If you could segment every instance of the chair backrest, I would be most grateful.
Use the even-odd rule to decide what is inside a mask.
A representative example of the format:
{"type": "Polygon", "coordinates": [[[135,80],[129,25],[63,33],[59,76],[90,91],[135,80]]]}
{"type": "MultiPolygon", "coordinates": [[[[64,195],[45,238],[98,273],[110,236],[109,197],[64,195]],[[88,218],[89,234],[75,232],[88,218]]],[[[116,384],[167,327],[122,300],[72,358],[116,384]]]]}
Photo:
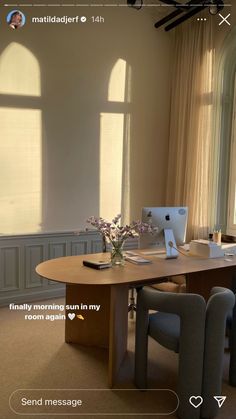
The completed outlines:
{"type": "Polygon", "coordinates": [[[193,409],[189,402],[189,396],[203,396],[203,401],[201,408],[201,418],[211,418],[217,415],[218,409],[218,405],[214,397],[221,394],[221,388],[225,335],[226,319],[229,312],[233,309],[235,302],[235,297],[232,291],[228,289],[217,287],[213,287],[207,306],[204,299],[200,295],[190,294],[182,294],[164,293],[149,289],[146,287],[138,292],[136,335],[136,351],[138,355],[136,365],[136,382],[140,388],[146,388],[146,368],[148,324],[148,309],[171,313],[179,315],[181,319],[181,323],[179,341],[179,367],[178,394],[181,401],[178,411],[179,418],[198,419],[200,414],[200,409],[193,409]]]}
{"type": "MultiPolygon", "coordinates": [[[[229,381],[231,385],[236,387],[236,303],[233,308],[230,329],[230,356],[229,379],[229,381]]],[[[235,296],[236,298],[236,293],[235,296]]]]}
{"type": "Polygon", "coordinates": [[[201,409],[201,416],[204,418],[211,418],[217,415],[218,409],[218,405],[214,397],[221,394],[221,389],[223,366],[225,339],[226,319],[229,312],[233,309],[235,302],[235,297],[232,291],[228,289],[219,287],[214,287],[211,292],[211,295],[207,304],[205,330],[205,338],[204,361],[203,374],[202,391],[203,403],[201,409]]]}
{"type": "MultiPolygon", "coordinates": [[[[229,341],[230,347],[230,358],[229,377],[229,382],[232,386],[236,387],[236,304],[235,304],[231,315],[230,316],[230,337],[229,341]]],[[[236,298],[236,275],[234,275],[232,288],[234,293],[236,298]]]]}
{"type": "Polygon", "coordinates": [[[205,328],[206,302],[202,296],[195,294],[177,294],[162,292],[146,287],[138,292],[136,326],[136,339],[135,378],[135,383],[140,388],[146,388],[147,352],[147,341],[149,322],[148,310],[151,309],[168,313],[176,314],[180,317],[181,321],[179,341],[179,366],[177,391],[180,401],[178,412],[179,417],[187,419],[199,419],[199,409],[194,409],[189,402],[189,398],[193,395],[197,396],[201,394],[202,385],[203,363],[205,328]]]}

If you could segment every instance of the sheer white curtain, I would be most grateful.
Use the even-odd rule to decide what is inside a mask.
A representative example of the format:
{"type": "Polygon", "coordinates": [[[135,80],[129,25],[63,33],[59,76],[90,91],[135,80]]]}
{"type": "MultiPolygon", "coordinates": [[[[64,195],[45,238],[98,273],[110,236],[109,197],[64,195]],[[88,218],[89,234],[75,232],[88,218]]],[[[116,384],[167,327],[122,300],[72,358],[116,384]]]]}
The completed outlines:
{"type": "Polygon", "coordinates": [[[181,25],[176,32],[174,65],[172,79],[172,88],[171,111],[167,190],[166,201],[167,205],[185,205],[189,207],[188,233],[188,239],[208,237],[209,228],[213,227],[215,221],[218,153],[218,147],[214,140],[213,117],[214,108],[213,87],[214,83],[215,57],[213,45],[211,22],[201,23],[197,21],[181,25]]]}

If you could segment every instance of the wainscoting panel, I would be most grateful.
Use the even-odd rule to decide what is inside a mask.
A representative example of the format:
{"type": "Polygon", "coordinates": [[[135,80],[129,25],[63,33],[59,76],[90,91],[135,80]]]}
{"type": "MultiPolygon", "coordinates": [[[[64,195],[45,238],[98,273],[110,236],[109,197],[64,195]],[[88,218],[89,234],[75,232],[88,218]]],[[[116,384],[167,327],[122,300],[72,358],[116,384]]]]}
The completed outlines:
{"type": "MultiPolygon", "coordinates": [[[[62,242],[55,242],[55,241],[49,244],[49,259],[55,259],[53,258],[63,257],[68,255],[67,245],[66,241],[62,242]]],[[[48,283],[49,287],[52,286],[58,285],[57,282],[48,280],[48,283]]]]}
{"type": "Polygon", "coordinates": [[[91,253],[98,253],[102,252],[103,248],[102,250],[102,244],[101,240],[92,240],[91,243],[91,253]]]}
{"type": "MultiPolygon", "coordinates": [[[[11,303],[22,303],[32,301],[38,301],[50,298],[54,298],[65,295],[65,286],[66,285],[45,279],[36,274],[35,267],[40,263],[46,260],[65,256],[78,255],[90,253],[98,253],[102,252],[103,246],[101,234],[93,230],[91,231],[83,231],[78,234],[71,232],[47,233],[12,236],[0,236],[0,306],[7,305],[11,303]]],[[[138,247],[138,243],[137,239],[130,239],[125,244],[125,248],[129,249],[138,247]]]]}
{"type": "Polygon", "coordinates": [[[35,267],[40,263],[46,260],[59,257],[89,253],[102,251],[102,242],[101,237],[96,231],[86,231],[76,235],[72,232],[65,232],[11,236],[0,236],[0,305],[7,305],[12,302],[19,303],[56,297],[65,295],[65,285],[60,283],[42,278],[35,273],[35,267]],[[92,243],[96,243],[95,247],[92,243]]]}
{"type": "Polygon", "coordinates": [[[41,287],[43,286],[43,280],[40,276],[36,274],[35,269],[37,265],[45,260],[45,245],[43,244],[36,244],[32,245],[29,245],[25,246],[25,287],[26,289],[30,288],[41,287]]]}
{"type": "Polygon", "coordinates": [[[67,256],[67,250],[66,241],[58,243],[57,242],[53,242],[49,244],[49,259],[53,259],[55,258],[67,256]]]}
{"type": "Polygon", "coordinates": [[[80,255],[90,253],[88,250],[88,242],[86,241],[81,241],[77,240],[79,241],[73,241],[71,244],[71,255],[80,255]]]}
{"type": "Polygon", "coordinates": [[[5,291],[3,292],[9,291],[16,290],[20,288],[20,267],[19,262],[20,258],[19,256],[20,248],[17,246],[13,247],[2,247],[0,250],[0,291],[5,291]]]}

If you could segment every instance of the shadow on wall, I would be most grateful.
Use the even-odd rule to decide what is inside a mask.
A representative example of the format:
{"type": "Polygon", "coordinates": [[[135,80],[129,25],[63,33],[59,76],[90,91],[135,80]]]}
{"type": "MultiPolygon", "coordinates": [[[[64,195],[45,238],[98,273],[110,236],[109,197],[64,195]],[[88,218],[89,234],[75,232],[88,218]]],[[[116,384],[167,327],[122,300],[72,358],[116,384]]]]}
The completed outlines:
{"type": "MultiPolygon", "coordinates": [[[[0,58],[0,161],[0,192],[0,233],[5,234],[33,233],[39,231],[58,231],[84,227],[86,218],[91,215],[100,215],[109,219],[122,210],[125,219],[128,220],[130,215],[130,182],[136,171],[135,159],[133,166],[130,159],[131,131],[137,132],[139,118],[136,79],[145,84],[150,93],[151,81],[147,81],[148,69],[139,68],[139,53],[145,49],[145,42],[133,46],[133,39],[126,38],[128,25],[118,40],[115,33],[108,39],[112,26],[110,20],[108,25],[98,30],[95,26],[86,27],[64,26],[39,26],[31,24],[23,29],[17,37],[5,28],[1,28],[3,43],[0,58]]],[[[149,63],[157,64],[147,51],[144,56],[149,63]]],[[[133,148],[141,153],[138,135],[133,148]]],[[[140,173],[149,162],[143,161],[143,167],[138,168],[140,173]]],[[[150,104],[156,98],[155,94],[149,97],[150,104]]],[[[148,104],[147,98],[143,96],[143,105],[148,104]]],[[[154,115],[152,124],[156,123],[156,115],[154,115]]],[[[151,143],[155,139],[151,132],[151,143]]],[[[146,131],[153,130],[152,125],[146,131]]]]}

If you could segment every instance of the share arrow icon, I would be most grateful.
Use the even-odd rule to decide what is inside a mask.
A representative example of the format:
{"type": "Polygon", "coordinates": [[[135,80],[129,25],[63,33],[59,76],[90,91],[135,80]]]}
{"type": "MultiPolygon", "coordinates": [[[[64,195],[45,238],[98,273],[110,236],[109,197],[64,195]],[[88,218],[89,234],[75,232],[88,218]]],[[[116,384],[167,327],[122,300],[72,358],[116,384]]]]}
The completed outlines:
{"type": "Polygon", "coordinates": [[[221,408],[226,399],[226,396],[214,396],[214,398],[217,402],[220,409],[221,408]]]}

